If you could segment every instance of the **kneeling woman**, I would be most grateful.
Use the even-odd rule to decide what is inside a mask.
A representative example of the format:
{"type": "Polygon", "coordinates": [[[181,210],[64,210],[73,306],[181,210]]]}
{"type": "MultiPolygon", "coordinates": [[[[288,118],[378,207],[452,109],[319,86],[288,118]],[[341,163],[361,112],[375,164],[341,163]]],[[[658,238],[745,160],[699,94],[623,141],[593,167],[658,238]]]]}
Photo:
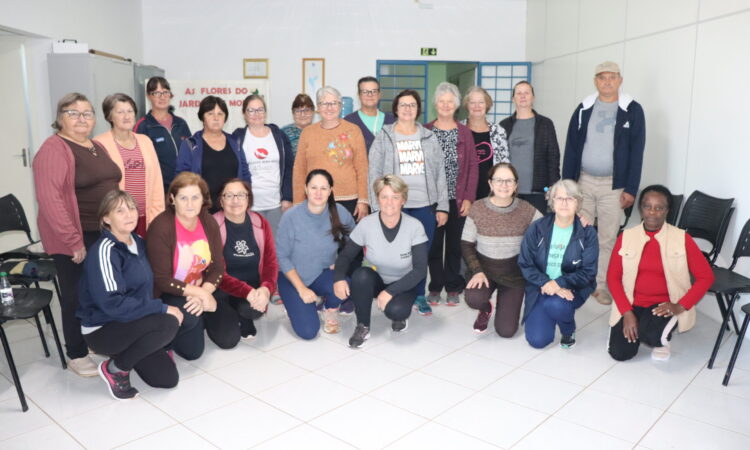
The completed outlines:
{"type": "Polygon", "coordinates": [[[335,270],[336,283],[333,287],[338,297],[347,297],[350,293],[355,306],[357,325],[349,341],[350,348],[360,348],[369,337],[372,301],[375,296],[378,306],[392,322],[392,330],[399,333],[407,328],[410,312],[418,293],[416,288],[426,273],[428,257],[428,238],[420,221],[401,212],[408,196],[408,185],[397,175],[386,175],[373,181],[373,190],[378,201],[379,211],[364,218],[351,233],[350,238],[337,260],[335,270]],[[345,277],[350,265],[363,248],[371,267],[358,267],[352,274],[351,289],[345,277]]]}
{"type": "Polygon", "coordinates": [[[178,375],[175,364],[167,354],[165,348],[174,338],[183,319],[183,315],[178,308],[166,305],[153,296],[153,275],[147,259],[144,241],[134,233],[139,217],[134,198],[124,191],[114,190],[106,194],[99,209],[99,219],[103,234],[91,248],[84,264],[77,315],[81,322],[81,329],[86,343],[94,352],[111,357],[99,364],[99,374],[106,383],[112,396],[116,399],[123,400],[135,397],[139,391],[130,385],[129,375],[134,368],[146,383],[155,387],[175,387],[178,381],[178,375]]]}
{"type": "Polygon", "coordinates": [[[278,289],[295,333],[300,337],[308,340],[317,337],[320,325],[315,302],[320,295],[325,301],[325,319],[324,332],[329,333],[337,333],[341,330],[337,317],[340,304],[346,298],[335,295],[333,287],[333,266],[339,249],[343,247],[346,237],[355,225],[351,214],[342,206],[335,202],[333,194],[333,178],[327,170],[315,169],[307,174],[304,190],[307,198],[301,203],[291,208],[282,216],[276,241],[280,272],[278,276],[278,289]]]}
{"type": "Polygon", "coordinates": [[[185,326],[180,330],[171,347],[184,359],[193,360],[201,356],[204,350],[203,322],[202,313],[216,311],[217,304],[213,294],[222,279],[224,271],[223,249],[218,225],[207,211],[211,203],[208,186],[200,176],[190,172],[183,172],[175,177],[168,190],[167,209],[155,218],[148,230],[147,241],[148,255],[154,274],[155,294],[168,304],[179,308],[185,316],[185,326]]]}
{"type": "Polygon", "coordinates": [[[571,180],[559,180],[549,190],[548,203],[553,213],[532,223],[526,232],[521,247],[518,262],[526,282],[524,315],[526,339],[532,347],[543,348],[553,341],[556,326],[560,327],[561,336],[560,347],[569,348],[575,345],[575,312],[595,289],[598,257],[598,241],[596,230],[591,226],[583,226],[577,215],[582,206],[582,195],[577,184],[571,180]]]}
{"type": "MultiPolygon", "coordinates": [[[[235,346],[241,338],[255,337],[256,331],[253,321],[261,317],[266,310],[271,294],[275,292],[279,267],[271,225],[260,213],[250,210],[253,205],[253,196],[249,184],[245,181],[236,178],[226,182],[219,195],[222,209],[213,216],[219,225],[223,244],[226,270],[221,282],[220,289],[215,295],[219,306],[216,313],[205,315],[204,320],[210,337],[213,330],[223,329],[228,332],[222,334],[225,340],[217,345],[223,348],[229,348],[235,346]]],[[[211,337],[216,342],[218,337],[211,337]]]]}
{"type": "Polygon", "coordinates": [[[693,327],[696,317],[694,306],[701,300],[713,283],[714,277],[712,270],[696,243],[685,231],[666,223],[666,218],[672,206],[672,194],[665,186],[652,185],[642,189],[639,200],[639,207],[642,223],[623,232],[616,241],[609,264],[607,280],[613,300],[609,323],[611,327],[608,350],[613,359],[623,361],[633,358],[637,354],[640,342],[652,347],[652,358],[656,360],[667,360],[670,356],[670,341],[675,325],[681,333],[693,327]]]}

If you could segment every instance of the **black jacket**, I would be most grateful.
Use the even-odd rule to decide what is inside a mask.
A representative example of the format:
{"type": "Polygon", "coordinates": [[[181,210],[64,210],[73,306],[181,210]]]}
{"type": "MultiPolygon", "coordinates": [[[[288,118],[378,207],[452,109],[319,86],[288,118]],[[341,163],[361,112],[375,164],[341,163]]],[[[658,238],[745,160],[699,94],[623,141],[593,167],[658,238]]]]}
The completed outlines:
{"type": "Polygon", "coordinates": [[[176,174],[176,164],[178,152],[183,140],[188,139],[192,135],[186,121],[179,117],[173,115],[173,123],[171,131],[167,129],[158,122],[150,111],[136,123],[134,132],[147,135],[153,143],[159,162],[165,187],[165,192],[176,174]]]}
{"type": "MultiPolygon", "coordinates": [[[[549,187],[560,179],[560,153],[554,126],[553,122],[548,118],[539,114],[534,110],[532,110],[536,119],[534,129],[534,146],[532,192],[544,192],[545,187],[549,187]]],[[[509,144],[514,125],[517,119],[515,111],[513,114],[500,122],[500,124],[505,130],[507,134],[509,144]]]]}

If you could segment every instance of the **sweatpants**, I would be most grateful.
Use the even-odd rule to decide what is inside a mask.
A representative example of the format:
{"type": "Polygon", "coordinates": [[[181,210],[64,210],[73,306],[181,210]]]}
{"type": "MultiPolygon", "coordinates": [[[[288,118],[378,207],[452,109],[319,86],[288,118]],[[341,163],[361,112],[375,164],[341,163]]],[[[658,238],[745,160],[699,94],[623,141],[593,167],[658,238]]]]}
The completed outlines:
{"type": "Polygon", "coordinates": [[[162,294],[161,298],[164,303],[179,308],[184,317],[183,322],[173,340],[167,347],[173,349],[178,355],[187,360],[194,360],[199,358],[203,353],[205,348],[204,335],[204,322],[202,316],[196,316],[186,311],[185,308],[186,298],[181,296],[175,296],[168,294],[162,294]]]}
{"type": "MultiPolygon", "coordinates": [[[[380,275],[370,267],[361,267],[353,272],[350,286],[351,298],[354,303],[357,322],[365,325],[369,327],[371,320],[371,312],[373,300],[383,290],[387,288],[390,284],[386,285],[380,275]]],[[[384,313],[390,320],[397,321],[402,321],[407,319],[410,315],[412,310],[412,306],[416,298],[416,293],[412,290],[395,295],[387,304],[384,313]]]]}
{"type": "Polygon", "coordinates": [[[128,372],[135,369],[147,384],[156,387],[176,387],[179,378],[175,364],[167,354],[165,348],[174,338],[178,331],[179,325],[178,321],[174,316],[167,314],[152,314],[127,323],[117,322],[110,322],[93,332],[83,335],[87,344],[94,352],[111,357],[118,368],[128,372]]]}
{"type": "Polygon", "coordinates": [[[472,289],[467,288],[464,292],[464,299],[469,307],[485,312],[491,312],[492,308],[490,301],[493,292],[497,289],[497,298],[496,303],[497,311],[495,312],[494,325],[496,331],[499,336],[509,338],[515,334],[518,328],[521,308],[523,301],[525,291],[523,287],[510,287],[498,284],[489,279],[489,287],[472,288],[472,289]]]}
{"type": "Polygon", "coordinates": [[[611,327],[608,347],[608,351],[612,358],[618,361],[626,361],[636,356],[641,342],[652,347],[661,347],[667,345],[671,339],[671,335],[677,323],[677,317],[660,317],[652,314],[652,310],[658,306],[658,303],[647,308],[635,306],[633,306],[633,311],[638,321],[638,339],[632,343],[628,342],[623,333],[623,328],[624,318],[621,318],[615,325],[611,327]]]}
{"type": "MultiPolygon", "coordinates": [[[[279,271],[278,282],[278,289],[294,331],[301,339],[310,340],[316,337],[320,328],[320,321],[318,316],[316,303],[304,303],[296,289],[283,273],[279,271]]],[[[337,298],[333,291],[333,270],[326,269],[307,287],[323,298],[326,310],[339,308],[343,299],[337,298]]]]}
{"type": "MultiPolygon", "coordinates": [[[[435,212],[431,206],[425,206],[427,207],[415,208],[403,208],[402,211],[420,221],[423,226],[428,239],[427,244],[428,248],[431,247],[435,234],[437,223],[435,212]]],[[[418,283],[414,290],[417,296],[425,296],[426,274],[425,272],[425,277],[418,283]]]]}
{"type": "Polygon", "coordinates": [[[557,295],[552,295],[540,294],[532,309],[528,314],[525,321],[525,336],[528,343],[535,348],[544,348],[554,340],[555,332],[555,328],[559,327],[561,335],[566,336],[570,336],[576,331],[576,326],[574,318],[575,312],[586,300],[576,296],[572,301],[567,300],[557,295]]]}
{"type": "Polygon", "coordinates": [[[252,320],[262,317],[263,313],[252,308],[246,299],[231,296],[217,289],[214,294],[217,304],[216,312],[203,312],[203,319],[207,335],[217,346],[223,349],[230,349],[237,345],[241,337],[245,337],[256,334],[256,330],[252,320]]]}
{"type": "Polygon", "coordinates": [[[460,245],[463,228],[465,221],[465,217],[460,216],[457,205],[456,200],[450,200],[448,220],[444,226],[436,228],[429,254],[429,264],[430,282],[428,288],[430,292],[440,293],[444,287],[447,293],[462,292],[465,286],[465,281],[460,272],[462,255],[460,245]]]}

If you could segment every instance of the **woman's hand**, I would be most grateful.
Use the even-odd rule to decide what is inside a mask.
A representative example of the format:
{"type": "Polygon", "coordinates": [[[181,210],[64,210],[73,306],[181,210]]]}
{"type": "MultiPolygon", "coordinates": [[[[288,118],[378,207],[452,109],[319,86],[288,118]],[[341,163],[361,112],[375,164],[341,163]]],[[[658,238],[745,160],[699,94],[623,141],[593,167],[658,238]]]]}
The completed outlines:
{"type": "Polygon", "coordinates": [[[686,310],[682,305],[678,304],[674,304],[670,302],[666,302],[660,304],[652,310],[652,314],[661,317],[669,317],[678,315],[686,310]]]}
{"type": "Polygon", "coordinates": [[[81,247],[81,248],[73,252],[72,261],[73,262],[77,264],[79,264],[83,262],[86,256],[87,252],[85,247],[81,247]]]}
{"type": "Polygon", "coordinates": [[[440,211],[442,212],[437,212],[436,215],[437,227],[441,227],[444,226],[448,219],[448,214],[444,212],[440,211]]]}
{"type": "Polygon", "coordinates": [[[290,208],[291,208],[293,204],[290,201],[286,200],[282,200],[281,203],[281,211],[284,212],[290,208]]]}
{"type": "Polygon", "coordinates": [[[184,308],[187,312],[191,314],[196,316],[200,316],[203,312],[203,301],[199,297],[195,296],[187,296],[184,308]]]}
{"type": "Polygon", "coordinates": [[[306,287],[301,287],[303,288],[298,289],[298,293],[303,302],[307,304],[314,303],[316,302],[317,298],[317,296],[314,291],[306,287]]]}
{"type": "Polygon", "coordinates": [[[550,280],[541,287],[541,293],[549,296],[556,295],[561,289],[559,285],[554,280],[550,280]]]}
{"type": "Polygon", "coordinates": [[[572,291],[568,289],[562,288],[556,292],[558,296],[568,301],[573,301],[574,299],[574,295],[572,291]]]}
{"type": "Polygon", "coordinates": [[[459,215],[463,217],[467,216],[470,210],[472,203],[471,201],[467,200],[463,200],[460,208],[459,215]]]}
{"type": "Polygon", "coordinates": [[[180,309],[174,306],[168,305],[167,308],[166,314],[172,315],[173,316],[178,320],[178,324],[181,325],[184,319],[184,317],[180,309]]]}
{"type": "Polygon", "coordinates": [[[383,311],[384,311],[387,305],[392,299],[392,295],[390,294],[385,290],[382,290],[378,295],[376,300],[377,302],[378,308],[383,311]]]}
{"type": "Polygon", "coordinates": [[[635,315],[632,310],[627,312],[623,316],[623,333],[626,340],[630,343],[634,343],[638,338],[638,321],[635,315]]]}
{"type": "Polygon", "coordinates": [[[253,290],[248,294],[247,299],[251,307],[256,310],[260,312],[265,312],[270,299],[270,290],[264,286],[253,290]]]}
{"type": "Polygon", "coordinates": [[[489,288],[489,282],[486,276],[483,272],[478,272],[470,279],[465,288],[474,289],[479,288],[483,286],[489,288]]]}
{"type": "Polygon", "coordinates": [[[350,288],[348,283],[345,279],[334,283],[333,287],[335,296],[341,299],[347,299],[350,295],[350,288]]]}
{"type": "Polygon", "coordinates": [[[593,224],[583,215],[579,213],[578,216],[582,226],[585,227],[586,227],[593,224]]]}
{"type": "Polygon", "coordinates": [[[358,202],[355,209],[354,213],[354,217],[356,220],[358,222],[369,214],[369,207],[366,203],[362,202],[358,202]]]}

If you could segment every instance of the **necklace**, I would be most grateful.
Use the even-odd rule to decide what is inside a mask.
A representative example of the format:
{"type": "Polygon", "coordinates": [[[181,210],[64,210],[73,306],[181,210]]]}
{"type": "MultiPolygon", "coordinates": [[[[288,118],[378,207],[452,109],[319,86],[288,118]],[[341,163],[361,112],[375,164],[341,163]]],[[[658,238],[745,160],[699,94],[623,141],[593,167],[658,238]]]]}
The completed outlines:
{"type": "Polygon", "coordinates": [[[61,133],[58,133],[58,137],[59,136],[77,145],[86,149],[92,156],[97,157],[98,157],[98,153],[96,147],[92,143],[90,147],[88,147],[78,142],[74,139],[68,136],[61,133]]]}

